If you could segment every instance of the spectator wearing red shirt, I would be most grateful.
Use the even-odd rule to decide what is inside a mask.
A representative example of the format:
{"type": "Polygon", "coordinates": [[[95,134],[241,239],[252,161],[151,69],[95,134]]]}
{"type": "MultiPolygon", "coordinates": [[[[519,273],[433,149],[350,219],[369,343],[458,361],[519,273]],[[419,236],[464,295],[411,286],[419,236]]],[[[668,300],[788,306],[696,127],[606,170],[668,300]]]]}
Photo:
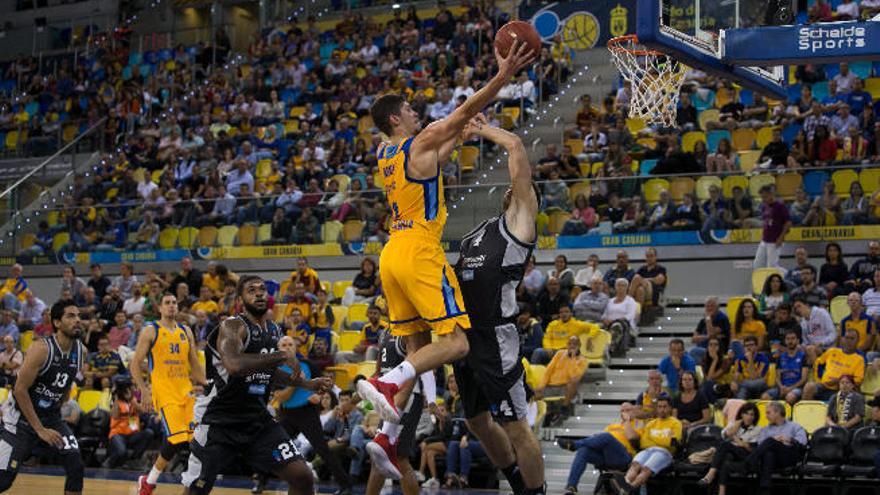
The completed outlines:
{"type": "Polygon", "coordinates": [[[816,166],[823,166],[835,160],[837,153],[837,142],[831,138],[828,128],[822,124],[816,127],[815,135],[810,146],[810,157],[816,166]]]}
{"type": "Polygon", "coordinates": [[[132,329],[127,319],[125,312],[121,309],[116,312],[114,319],[114,326],[108,331],[108,338],[111,350],[117,351],[120,346],[126,346],[128,343],[132,334],[132,329]]]}
{"type": "Polygon", "coordinates": [[[562,235],[583,235],[596,226],[598,222],[598,216],[594,208],[590,206],[589,201],[584,194],[578,194],[575,200],[571,218],[565,224],[562,231],[562,235]]]}

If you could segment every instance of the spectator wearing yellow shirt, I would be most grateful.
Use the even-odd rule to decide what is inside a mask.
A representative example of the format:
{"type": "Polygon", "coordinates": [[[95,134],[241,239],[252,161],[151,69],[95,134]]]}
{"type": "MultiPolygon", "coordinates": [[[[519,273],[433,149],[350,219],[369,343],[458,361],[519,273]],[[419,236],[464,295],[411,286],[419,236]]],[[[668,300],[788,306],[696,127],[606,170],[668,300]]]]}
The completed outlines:
{"type": "Polygon", "coordinates": [[[18,309],[22,303],[26,300],[27,296],[26,294],[28,287],[27,281],[22,277],[23,269],[22,265],[16,263],[10,267],[9,275],[0,290],[0,297],[2,297],[3,307],[10,309],[18,309]]]}
{"type": "MultiPolygon", "coordinates": [[[[584,336],[590,340],[599,334],[600,329],[598,325],[573,318],[571,306],[565,305],[559,308],[559,318],[550,322],[545,331],[541,348],[535,349],[531,357],[531,362],[535,364],[544,364],[548,362],[555,351],[566,347],[570,336],[584,336]]],[[[592,345],[591,340],[587,341],[587,349],[591,351],[592,345]]]]}
{"type": "Polygon", "coordinates": [[[214,262],[209,262],[205,271],[202,276],[202,287],[208,287],[211,291],[214,298],[222,298],[224,294],[221,279],[217,271],[217,264],[214,262]]]}
{"type": "Polygon", "coordinates": [[[865,375],[865,358],[857,352],[856,347],[858,340],[858,333],[852,329],[848,329],[842,339],[843,349],[835,347],[827,350],[815,361],[816,368],[824,364],[824,373],[821,374],[820,383],[810,382],[805,385],[803,396],[804,400],[828,400],[839,388],[839,379],[844,375],[851,375],[857,386],[861,384],[865,375]]]}
{"type": "Polygon", "coordinates": [[[294,286],[293,296],[285,296],[284,302],[286,305],[284,312],[284,317],[291,315],[294,310],[299,311],[302,316],[304,321],[311,321],[312,301],[308,296],[307,298],[305,286],[301,283],[296,283],[294,286]]]}
{"type": "Polygon", "coordinates": [[[210,316],[214,317],[220,313],[220,308],[217,302],[212,299],[212,289],[207,286],[203,285],[200,289],[199,299],[193,303],[191,308],[194,313],[199,310],[203,311],[210,316]]]}
{"type": "Polygon", "coordinates": [[[320,288],[316,292],[317,301],[311,306],[309,321],[310,326],[316,330],[325,330],[330,331],[335,321],[335,318],[332,309],[328,303],[327,298],[327,292],[320,288]]]}
{"type": "Polygon", "coordinates": [[[662,386],[663,376],[659,370],[654,369],[648,372],[648,386],[644,391],[640,392],[636,399],[636,408],[632,411],[635,418],[640,419],[649,419],[655,417],[656,400],[663,395],[669,395],[669,391],[662,386]]]}
{"type": "Polygon", "coordinates": [[[876,323],[865,311],[862,301],[862,297],[859,292],[853,291],[847,297],[847,303],[851,311],[849,315],[840,321],[840,333],[838,337],[838,344],[848,329],[856,330],[858,336],[857,349],[866,353],[870,351],[876,338],[877,330],[876,323]]]}
{"type": "Polygon", "coordinates": [[[554,396],[563,395],[563,410],[569,415],[573,414],[571,402],[576,395],[578,386],[588,367],[588,362],[585,356],[581,356],[580,349],[581,342],[577,335],[571,335],[567,342],[567,348],[556,353],[548,366],[542,382],[535,390],[535,397],[538,401],[545,396],[554,396]]]}
{"type": "Polygon", "coordinates": [[[320,285],[319,277],[316,271],[308,266],[308,261],[304,258],[299,258],[297,262],[297,270],[292,272],[290,278],[292,284],[301,283],[304,285],[306,293],[311,297],[315,295],[320,285]]]}
{"type": "Polygon", "coordinates": [[[756,338],[757,344],[759,350],[765,350],[767,332],[764,322],[759,319],[757,308],[753,300],[747,299],[741,303],[736,312],[735,321],[731,338],[731,347],[734,351],[737,359],[742,358],[744,353],[743,342],[746,336],[752,336],[756,338]]]}
{"type": "Polygon", "coordinates": [[[634,458],[625,475],[614,476],[613,483],[619,492],[631,492],[646,484],[650,477],[662,471],[671,465],[675,451],[682,440],[682,425],[679,420],[671,416],[672,410],[669,396],[663,395],[657,399],[656,408],[657,417],[647,422],[643,428],[637,431],[642,449],[634,458]]]}

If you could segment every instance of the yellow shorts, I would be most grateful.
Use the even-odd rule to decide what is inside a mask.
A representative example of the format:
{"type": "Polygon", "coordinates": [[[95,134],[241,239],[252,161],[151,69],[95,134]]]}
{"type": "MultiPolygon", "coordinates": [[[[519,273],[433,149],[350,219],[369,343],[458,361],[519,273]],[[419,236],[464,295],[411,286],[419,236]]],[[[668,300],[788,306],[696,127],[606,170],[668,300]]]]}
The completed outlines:
{"type": "Polygon", "coordinates": [[[447,262],[445,253],[438,242],[413,236],[392,238],[384,247],[380,257],[380,274],[383,292],[387,301],[392,334],[400,336],[412,335],[432,329],[438,336],[451,333],[457,325],[466,330],[470,328],[470,323],[463,301],[458,281],[453,269],[447,262]]]}
{"type": "Polygon", "coordinates": [[[194,405],[195,399],[191,397],[185,404],[165,404],[156,408],[161,422],[163,426],[167,442],[173,445],[191,441],[194,428],[194,405]]]}

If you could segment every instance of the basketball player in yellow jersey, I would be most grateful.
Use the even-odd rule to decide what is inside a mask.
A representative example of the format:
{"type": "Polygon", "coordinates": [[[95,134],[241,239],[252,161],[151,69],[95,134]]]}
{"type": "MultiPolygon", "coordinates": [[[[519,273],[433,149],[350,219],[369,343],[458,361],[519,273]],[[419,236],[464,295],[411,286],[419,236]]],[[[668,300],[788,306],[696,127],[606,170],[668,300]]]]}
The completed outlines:
{"type": "Polygon", "coordinates": [[[159,304],[160,319],[152,324],[145,325],[141,331],[132,361],[132,380],[141,392],[141,402],[148,411],[152,405],[163,424],[166,438],[155,464],[149,474],[138,477],[139,495],[150,495],[155,488],[159,476],[176,453],[190,442],[194,426],[194,390],[200,390],[206,383],[205,370],[199,362],[196,344],[191,330],[176,321],[178,306],[176,297],[172,294],[164,294],[159,304]],[[146,357],[149,365],[150,384],[145,383],[143,365],[146,357]]]}
{"type": "Polygon", "coordinates": [[[488,83],[445,118],[422,129],[418,116],[401,95],[391,94],[378,98],[371,108],[371,115],[377,127],[391,139],[377,149],[379,171],[383,174],[385,192],[392,211],[389,240],[380,256],[380,275],[384,294],[387,298],[392,334],[406,338],[407,360],[381,377],[359,381],[359,394],[372,403],[385,421],[382,431],[373,441],[383,448],[372,457],[381,466],[394,465],[394,469],[382,470],[392,475],[396,472],[396,443],[400,419],[397,406],[405,404],[409,393],[398,393],[404,384],[420,374],[464,357],[468,351],[468,341],[463,331],[470,327],[457,279],[440,244],[446,220],[446,212],[440,166],[448,157],[456,141],[468,123],[493,100],[501,88],[535,56],[524,43],[514,42],[505,59],[496,51],[498,72],[488,83]],[[430,330],[438,336],[437,342],[432,344],[430,330]]]}

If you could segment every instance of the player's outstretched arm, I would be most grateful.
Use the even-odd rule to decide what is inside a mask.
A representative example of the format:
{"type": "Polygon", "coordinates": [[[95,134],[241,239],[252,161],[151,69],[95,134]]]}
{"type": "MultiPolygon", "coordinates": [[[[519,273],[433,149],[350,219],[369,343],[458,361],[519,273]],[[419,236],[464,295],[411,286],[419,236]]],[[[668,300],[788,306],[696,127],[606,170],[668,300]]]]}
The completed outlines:
{"type": "Polygon", "coordinates": [[[60,433],[54,430],[45,428],[37,415],[32,401],[28,392],[36,379],[41,368],[47,359],[49,351],[47,342],[41,339],[34,342],[27,352],[19,371],[13,391],[13,396],[19,409],[33,430],[38,434],[39,438],[53,446],[60,448],[63,446],[63,440],[60,433]]]}
{"type": "Polygon", "coordinates": [[[148,413],[152,408],[152,402],[151,391],[144,378],[145,371],[143,365],[147,355],[156,337],[156,329],[154,325],[146,325],[141,330],[139,334],[134,354],[131,361],[131,375],[133,383],[141,393],[141,404],[148,413]]]}
{"type": "Polygon", "coordinates": [[[192,330],[187,326],[183,325],[184,330],[189,341],[189,351],[188,358],[190,366],[190,378],[193,383],[204,386],[207,385],[206,371],[199,361],[197,345],[192,330]]]}
{"type": "Polygon", "coordinates": [[[248,330],[244,322],[236,318],[230,318],[220,323],[217,346],[221,361],[224,367],[230,375],[245,375],[259,371],[273,370],[282,364],[290,364],[294,371],[298,373],[298,365],[288,353],[283,351],[275,351],[261,354],[243,353],[244,343],[248,330]],[[288,363],[292,358],[295,363],[288,363]]]}
{"type": "Polygon", "coordinates": [[[499,68],[498,72],[489,82],[457,108],[447,117],[428,126],[418,134],[413,143],[414,149],[439,149],[445,142],[456,139],[468,122],[493,100],[504,85],[509,81],[511,77],[528,64],[537,54],[533,53],[524,42],[514,41],[506,57],[502,57],[496,49],[495,53],[499,68]]]}

